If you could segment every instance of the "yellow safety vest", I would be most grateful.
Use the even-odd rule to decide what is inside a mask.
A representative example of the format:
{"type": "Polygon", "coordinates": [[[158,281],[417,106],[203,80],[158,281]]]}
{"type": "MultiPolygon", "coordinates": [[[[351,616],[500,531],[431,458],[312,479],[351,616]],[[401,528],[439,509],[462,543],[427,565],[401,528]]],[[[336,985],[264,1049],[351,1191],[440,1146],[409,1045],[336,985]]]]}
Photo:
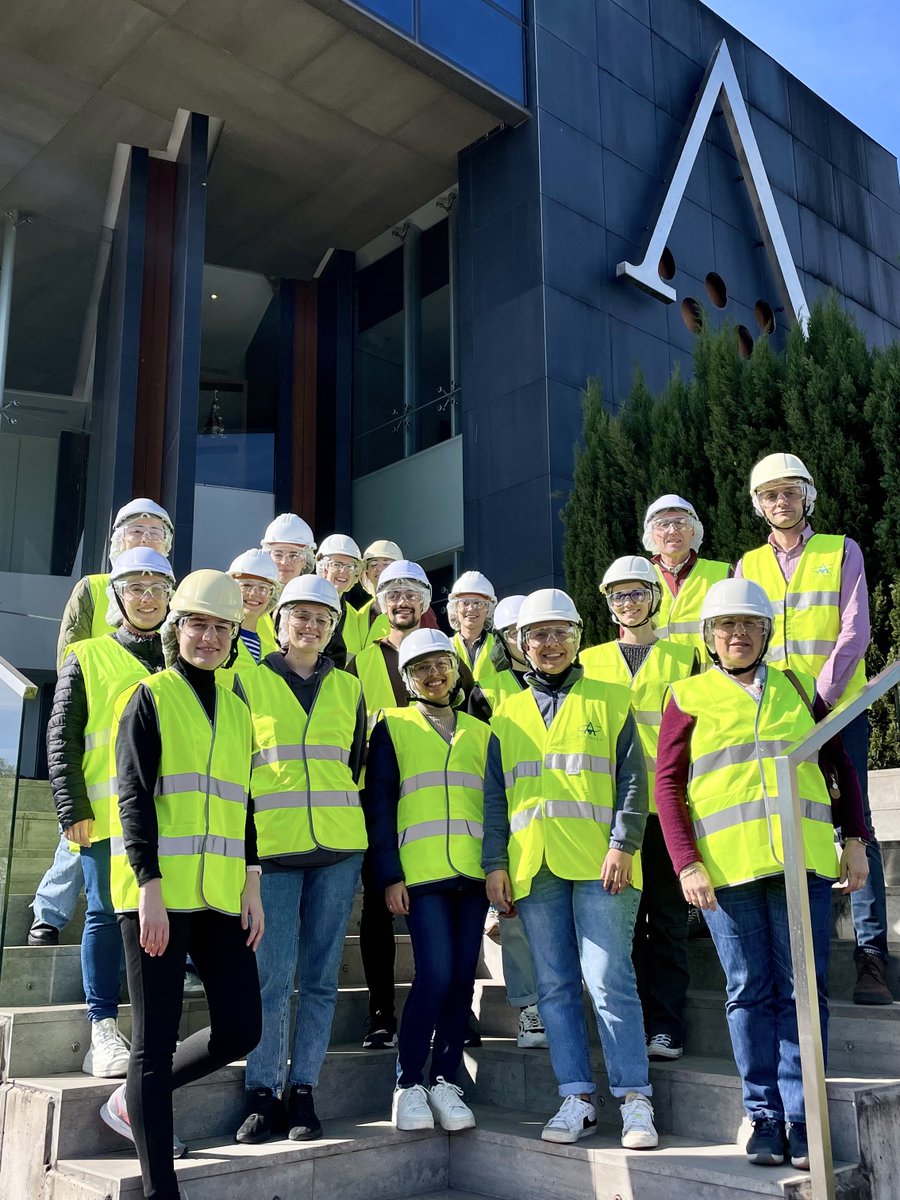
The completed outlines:
{"type": "MultiPolygon", "coordinates": [[[[177,671],[170,669],[146,678],[120,695],[116,702],[111,749],[114,757],[118,721],[137,687],[147,688],[156,709],[162,749],[156,788],[159,864],[162,872],[162,901],[170,911],[196,911],[208,908],[232,915],[239,915],[246,874],[245,831],[252,744],[252,725],[247,705],[225,687],[217,684],[215,718],[211,723],[193,688],[177,671]]],[[[126,855],[116,795],[111,803],[111,897],[117,912],[138,909],[139,887],[126,855]]]]}
{"type": "Polygon", "coordinates": [[[343,601],[344,617],[344,622],[342,630],[342,637],[349,657],[358,654],[363,648],[365,644],[364,633],[361,621],[361,613],[347,601],[343,601]]]}
{"type": "Polygon", "coordinates": [[[72,643],[67,648],[67,654],[75,654],[81,667],[87,697],[87,719],[84,731],[84,749],[82,769],[88,797],[93,811],[92,844],[110,838],[110,812],[111,798],[115,790],[115,764],[109,756],[115,701],[121,692],[152,674],[144,664],[113,637],[106,635],[72,643]]]}
{"type": "Polygon", "coordinates": [[[458,654],[461,663],[471,667],[474,680],[480,684],[483,679],[496,673],[492,662],[491,656],[495,641],[495,636],[492,632],[488,632],[477,654],[474,665],[471,665],[467,649],[462,638],[458,633],[453,636],[452,643],[458,654]]]}
{"type": "Polygon", "coordinates": [[[464,713],[458,713],[452,744],[448,744],[416,706],[386,709],[383,716],[399,763],[400,787],[397,820],[399,856],[407,886],[461,876],[483,880],[481,864],[484,777],[490,726],[464,713]]]}
{"type": "MultiPolygon", "coordinates": [[[[779,671],[767,670],[763,695],[759,705],[736,681],[717,668],[669,685],[678,707],[696,720],[691,737],[691,759],[687,798],[696,844],[714,887],[731,886],[782,872],[784,859],[774,759],[813,727],[813,718],[793,684],[779,671]]],[[[798,765],[797,775],[803,813],[802,832],[808,869],[831,880],[838,876],[831,802],[818,764],[807,762],[798,765]]],[[[814,681],[806,675],[798,677],[810,700],[814,694],[814,681]]]]}
{"type": "Polygon", "coordinates": [[[496,712],[500,705],[508,696],[516,695],[525,690],[514,673],[511,669],[505,669],[499,672],[495,671],[489,675],[483,676],[479,682],[479,686],[490,704],[492,712],[496,712]]]}
{"type": "MultiPolygon", "coordinates": [[[[231,667],[221,667],[216,670],[217,682],[232,690],[234,677],[255,670],[258,665],[242,640],[238,637],[237,648],[237,655],[231,667]]],[[[258,622],[256,633],[260,636],[261,650],[260,664],[267,655],[280,649],[274,636],[274,628],[270,619],[266,622],[262,617],[258,622]]]]}
{"type": "Polygon", "coordinates": [[[287,682],[267,665],[240,678],[250,708],[254,734],[251,782],[259,855],[260,859],[308,852],[318,847],[341,851],[365,851],[367,844],[365,821],[360,804],[359,789],[348,767],[361,691],[359,680],[338,669],[329,670],[320,683],[308,715],[294,696],[287,682]]]}
{"type": "Polygon", "coordinates": [[[656,764],[660,727],[664,703],[670,681],[690,677],[697,660],[697,652],[692,646],[665,641],[656,641],[633,678],[617,641],[611,641],[580,652],[579,660],[587,676],[630,687],[632,694],[632,710],[643,749],[648,778],[648,788],[651,814],[657,812],[654,795],[656,764]]]}
{"type": "MultiPolygon", "coordinates": [[[[765,590],[775,609],[775,623],[766,661],[781,669],[790,668],[817,678],[832,653],[841,629],[840,614],[840,592],[845,540],[841,535],[814,534],[805,544],[790,583],[786,582],[772,545],[767,543],[742,557],[742,577],[755,581],[765,590]]],[[[865,663],[862,659],[857,665],[841,699],[852,699],[866,684],[865,663]]]]}
{"type": "Polygon", "coordinates": [[[93,603],[93,612],[90,638],[98,638],[116,631],[116,627],[109,624],[106,619],[110,601],[106,591],[110,581],[110,574],[93,574],[87,576],[93,603]]]}
{"type": "Polygon", "coordinates": [[[396,699],[381,644],[375,643],[359,653],[353,660],[362,688],[368,716],[368,725],[370,733],[380,709],[396,706],[396,699]]]}
{"type": "MultiPolygon", "coordinates": [[[[506,700],[492,719],[491,728],[500,744],[510,823],[509,870],[514,899],[529,895],[532,880],[544,864],[559,878],[570,880],[598,880],[608,848],[616,798],[616,743],[630,712],[631,690],[584,677],[567,693],[548,730],[530,688],[506,700]]],[[[633,881],[636,888],[641,886],[640,855],[634,855],[633,881]]]]}
{"type": "Polygon", "coordinates": [[[660,583],[662,596],[659,610],[652,620],[659,637],[677,643],[689,645],[699,650],[701,666],[708,662],[707,652],[699,628],[700,611],[707,592],[713,584],[727,578],[730,569],[728,563],[698,558],[678,592],[674,597],[659,565],[654,563],[660,583]]]}
{"type": "Polygon", "coordinates": [[[378,612],[370,624],[370,619],[375,599],[371,599],[358,610],[359,626],[362,643],[360,649],[366,648],[379,639],[387,637],[390,633],[390,625],[386,614],[378,612]]]}

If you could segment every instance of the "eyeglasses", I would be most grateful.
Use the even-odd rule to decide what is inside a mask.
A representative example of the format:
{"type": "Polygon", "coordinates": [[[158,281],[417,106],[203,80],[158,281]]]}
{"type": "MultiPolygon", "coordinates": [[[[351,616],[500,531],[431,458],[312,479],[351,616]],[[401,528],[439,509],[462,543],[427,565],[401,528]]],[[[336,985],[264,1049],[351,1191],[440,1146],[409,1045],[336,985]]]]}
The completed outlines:
{"type": "Polygon", "coordinates": [[[163,582],[148,584],[133,582],[122,584],[117,584],[116,590],[121,597],[131,600],[142,600],[146,595],[157,601],[171,596],[172,592],[171,586],[163,582]]]}
{"type": "Polygon", "coordinates": [[[546,628],[526,631],[526,638],[529,644],[541,646],[552,643],[565,644],[575,640],[575,629],[570,625],[546,628]]]}
{"type": "Polygon", "coordinates": [[[775,505],[780,498],[790,504],[796,503],[804,498],[804,489],[801,485],[763,491],[756,493],[762,505],[769,507],[775,505]]]}
{"type": "Polygon", "coordinates": [[[377,570],[379,573],[394,560],[387,558],[369,558],[365,563],[367,571],[377,570]]]}
{"type": "Polygon", "coordinates": [[[280,564],[291,563],[295,563],[306,557],[304,553],[300,551],[287,551],[276,549],[271,549],[268,552],[273,561],[280,564]]]}
{"type": "Polygon", "coordinates": [[[660,518],[652,520],[652,528],[655,532],[660,533],[668,531],[685,532],[693,528],[693,520],[689,517],[681,517],[679,518],[660,518]]]}
{"type": "Polygon", "coordinates": [[[260,584],[238,581],[242,594],[246,597],[258,597],[264,599],[270,599],[273,593],[273,589],[271,585],[267,584],[260,584]]]}
{"type": "Polygon", "coordinates": [[[609,595],[609,602],[615,607],[623,607],[628,603],[638,604],[652,599],[652,592],[647,587],[626,592],[614,592],[609,595]]]}
{"type": "Polygon", "coordinates": [[[165,530],[157,526],[130,524],[125,526],[124,533],[125,540],[134,542],[135,544],[146,543],[161,545],[165,542],[165,530]]]}
{"type": "Polygon", "coordinates": [[[433,674],[438,675],[447,674],[452,670],[453,662],[449,656],[442,657],[416,663],[410,667],[411,674],[417,679],[424,679],[433,674]]]}
{"type": "Polygon", "coordinates": [[[383,593],[387,602],[394,604],[405,602],[410,603],[422,602],[423,598],[422,593],[416,590],[390,590],[383,593]]]}
{"type": "Polygon", "coordinates": [[[728,617],[715,619],[713,625],[714,633],[729,637],[739,632],[744,633],[762,633],[768,628],[768,622],[763,618],[750,616],[738,619],[728,617]]]}
{"type": "Polygon", "coordinates": [[[357,562],[343,562],[335,558],[327,557],[320,560],[324,568],[340,574],[353,574],[358,568],[357,562]]]}
{"type": "Polygon", "coordinates": [[[296,627],[315,627],[318,631],[323,631],[329,627],[330,623],[329,618],[323,615],[303,610],[299,610],[293,608],[289,610],[288,618],[290,624],[296,627]]]}
{"type": "Polygon", "coordinates": [[[465,609],[470,609],[477,612],[486,611],[489,606],[489,601],[485,599],[466,597],[455,598],[458,607],[465,609]]]}
{"type": "Polygon", "coordinates": [[[199,617],[188,617],[182,623],[182,627],[191,637],[199,639],[210,633],[219,641],[232,635],[234,627],[231,623],[212,621],[199,617]]]}

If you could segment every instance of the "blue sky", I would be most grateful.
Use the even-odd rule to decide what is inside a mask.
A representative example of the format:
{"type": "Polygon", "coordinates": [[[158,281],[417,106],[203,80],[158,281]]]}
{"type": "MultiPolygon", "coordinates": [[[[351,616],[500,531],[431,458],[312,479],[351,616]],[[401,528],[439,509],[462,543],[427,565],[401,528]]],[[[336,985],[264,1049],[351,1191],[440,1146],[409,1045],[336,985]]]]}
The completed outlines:
{"type": "Polygon", "coordinates": [[[776,3],[753,3],[748,0],[703,0],[708,5],[861,128],[897,156],[900,151],[900,0],[780,0],[776,3]]]}

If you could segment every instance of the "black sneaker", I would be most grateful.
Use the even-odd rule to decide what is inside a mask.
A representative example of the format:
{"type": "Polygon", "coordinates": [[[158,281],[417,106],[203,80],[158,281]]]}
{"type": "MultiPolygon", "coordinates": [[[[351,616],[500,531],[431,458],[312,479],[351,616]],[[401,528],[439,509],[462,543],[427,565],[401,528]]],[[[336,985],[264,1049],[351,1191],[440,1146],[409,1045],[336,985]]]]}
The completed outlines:
{"type": "Polygon", "coordinates": [[[473,1027],[470,1022],[464,1044],[465,1048],[480,1048],[483,1044],[479,1030],[473,1027]]]}
{"type": "Polygon", "coordinates": [[[649,1038],[647,1049],[649,1060],[674,1060],[683,1056],[684,1052],[683,1043],[678,1039],[666,1033],[656,1033],[649,1038]]]}
{"type": "Polygon", "coordinates": [[[749,1161],[757,1165],[782,1165],[785,1154],[785,1134],[783,1122],[775,1118],[765,1117],[752,1121],[753,1132],[747,1143],[746,1152],[749,1161]]]}
{"type": "Polygon", "coordinates": [[[60,930],[56,927],[44,922],[34,921],[27,934],[27,945],[32,947],[49,946],[57,946],[59,942],[60,930]]]}
{"type": "Polygon", "coordinates": [[[365,1049],[376,1049],[381,1050],[392,1049],[397,1046],[397,1030],[396,1019],[391,1015],[377,1012],[367,1019],[369,1030],[361,1046],[365,1049]]]}
{"type": "Polygon", "coordinates": [[[322,1135],[322,1126],[315,1112],[313,1097],[313,1088],[309,1085],[291,1085],[288,1103],[288,1135],[291,1140],[303,1141],[319,1139],[322,1135]]]}
{"type": "Polygon", "coordinates": [[[802,1123],[791,1123],[788,1127],[787,1139],[788,1143],[788,1152],[790,1156],[792,1166],[799,1170],[810,1170],[810,1163],[806,1125],[802,1123]]]}
{"type": "Polygon", "coordinates": [[[278,1113],[282,1106],[279,1100],[271,1089],[264,1087],[259,1087],[246,1092],[245,1109],[245,1118],[235,1136],[236,1143],[259,1144],[268,1140],[276,1130],[278,1113]]]}

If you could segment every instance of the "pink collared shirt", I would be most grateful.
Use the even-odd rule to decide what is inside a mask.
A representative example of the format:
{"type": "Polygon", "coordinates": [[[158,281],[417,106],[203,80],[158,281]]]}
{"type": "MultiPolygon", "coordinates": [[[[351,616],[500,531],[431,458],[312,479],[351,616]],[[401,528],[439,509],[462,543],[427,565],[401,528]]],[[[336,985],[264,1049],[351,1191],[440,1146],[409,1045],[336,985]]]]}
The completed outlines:
{"type": "MultiPolygon", "coordinates": [[[[860,547],[853,539],[846,536],[842,563],[839,606],[841,629],[832,651],[817,679],[817,692],[830,706],[834,706],[842,696],[858,663],[863,659],[868,648],[871,634],[868,596],[863,557],[860,547]]],[[[771,533],[766,541],[772,546],[777,561],[786,582],[791,582],[806,543],[813,534],[811,526],[807,523],[797,544],[789,550],[781,549],[771,533]]],[[[735,578],[743,578],[741,560],[735,570],[735,578]]]]}

